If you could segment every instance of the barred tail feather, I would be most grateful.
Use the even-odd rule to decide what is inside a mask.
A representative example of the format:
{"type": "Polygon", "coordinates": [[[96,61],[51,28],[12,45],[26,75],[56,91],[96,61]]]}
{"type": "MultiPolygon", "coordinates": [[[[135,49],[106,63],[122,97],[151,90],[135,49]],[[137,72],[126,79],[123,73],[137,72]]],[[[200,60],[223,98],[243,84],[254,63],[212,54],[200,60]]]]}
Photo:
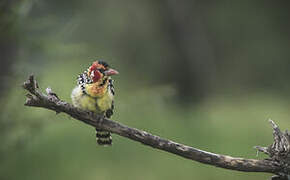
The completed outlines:
{"type": "Polygon", "coordinates": [[[111,133],[109,132],[97,129],[96,130],[96,134],[97,144],[105,146],[106,145],[112,145],[112,140],[111,133]]]}

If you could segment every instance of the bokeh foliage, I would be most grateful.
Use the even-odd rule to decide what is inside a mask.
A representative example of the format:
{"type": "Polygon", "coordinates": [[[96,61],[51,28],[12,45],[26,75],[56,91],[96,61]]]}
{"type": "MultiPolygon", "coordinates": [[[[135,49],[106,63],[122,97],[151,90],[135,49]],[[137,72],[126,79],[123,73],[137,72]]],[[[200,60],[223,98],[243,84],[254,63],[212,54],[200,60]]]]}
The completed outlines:
{"type": "Polygon", "coordinates": [[[0,179],[165,179],[267,179],[267,174],[233,172],[203,165],[152,149],[120,137],[114,136],[114,146],[109,148],[96,147],[93,129],[62,114],[58,115],[43,109],[23,107],[25,93],[20,86],[30,73],[35,74],[40,85],[44,90],[48,85],[63,99],[70,102],[70,93],[76,83],[76,76],[88,67],[94,59],[104,59],[121,73],[115,77],[116,93],[116,111],[113,119],[130,126],[146,130],[155,134],[189,145],[213,152],[251,158],[264,158],[263,154],[256,157],[256,152],[252,147],[256,145],[268,145],[271,141],[271,130],[267,122],[267,118],[272,118],[283,128],[289,127],[289,94],[290,86],[288,82],[290,63],[290,46],[289,3],[275,2],[242,1],[238,2],[218,1],[144,1],[100,1],[86,0],[82,1],[32,0],[5,0],[0,2],[0,56],[1,62],[0,71],[0,112],[0,179]]]}

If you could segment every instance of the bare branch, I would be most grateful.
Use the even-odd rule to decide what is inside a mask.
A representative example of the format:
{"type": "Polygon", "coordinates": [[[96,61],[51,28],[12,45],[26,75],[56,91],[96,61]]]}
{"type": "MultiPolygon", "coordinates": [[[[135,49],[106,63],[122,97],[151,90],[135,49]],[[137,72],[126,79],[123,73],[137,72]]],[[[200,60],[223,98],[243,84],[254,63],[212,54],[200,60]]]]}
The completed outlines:
{"type": "Polygon", "coordinates": [[[67,102],[60,100],[56,94],[49,88],[46,89],[47,94],[41,93],[35,80],[33,75],[31,75],[28,80],[24,83],[23,88],[29,92],[25,105],[44,108],[52,110],[58,113],[62,112],[67,114],[74,118],[99,129],[102,129],[119,135],[152,147],[158,149],[172,153],[185,158],[222,168],[240,171],[251,172],[264,172],[276,174],[273,178],[279,178],[284,179],[289,177],[290,171],[289,164],[290,160],[289,150],[290,148],[289,143],[290,137],[287,131],[283,134],[273,121],[270,121],[273,127],[274,143],[268,147],[264,147],[256,146],[258,151],[268,154],[271,158],[262,160],[238,158],[208,152],[171,141],[138,129],[128,127],[122,124],[84,110],[75,107],[67,102]]]}

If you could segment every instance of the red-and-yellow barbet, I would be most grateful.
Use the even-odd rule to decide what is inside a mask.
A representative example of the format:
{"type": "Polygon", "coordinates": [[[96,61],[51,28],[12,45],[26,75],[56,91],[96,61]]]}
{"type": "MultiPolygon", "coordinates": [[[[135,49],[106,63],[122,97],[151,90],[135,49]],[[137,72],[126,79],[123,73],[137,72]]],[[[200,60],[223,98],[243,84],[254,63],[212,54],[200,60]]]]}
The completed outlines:
{"type": "MultiPolygon", "coordinates": [[[[88,70],[78,76],[77,85],[72,92],[71,96],[73,105],[82,109],[94,112],[94,113],[103,115],[108,118],[112,117],[114,106],[114,94],[115,94],[113,85],[113,81],[111,78],[112,75],[118,74],[118,72],[110,67],[106,62],[102,61],[95,61],[88,69],[88,70]]],[[[100,129],[96,129],[96,133],[97,143],[100,145],[112,145],[112,138],[110,132],[104,131],[100,129]]]]}

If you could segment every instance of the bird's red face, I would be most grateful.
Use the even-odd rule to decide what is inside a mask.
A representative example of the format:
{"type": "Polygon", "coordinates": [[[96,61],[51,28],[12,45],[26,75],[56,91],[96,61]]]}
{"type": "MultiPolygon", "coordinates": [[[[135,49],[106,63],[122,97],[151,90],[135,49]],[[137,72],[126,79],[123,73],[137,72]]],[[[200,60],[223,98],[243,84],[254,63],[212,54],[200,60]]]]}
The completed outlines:
{"type": "Polygon", "coordinates": [[[88,72],[88,76],[92,79],[93,83],[97,82],[101,80],[106,77],[118,74],[118,71],[115,70],[109,67],[109,66],[106,62],[102,61],[96,61],[89,67],[88,72]]]}

